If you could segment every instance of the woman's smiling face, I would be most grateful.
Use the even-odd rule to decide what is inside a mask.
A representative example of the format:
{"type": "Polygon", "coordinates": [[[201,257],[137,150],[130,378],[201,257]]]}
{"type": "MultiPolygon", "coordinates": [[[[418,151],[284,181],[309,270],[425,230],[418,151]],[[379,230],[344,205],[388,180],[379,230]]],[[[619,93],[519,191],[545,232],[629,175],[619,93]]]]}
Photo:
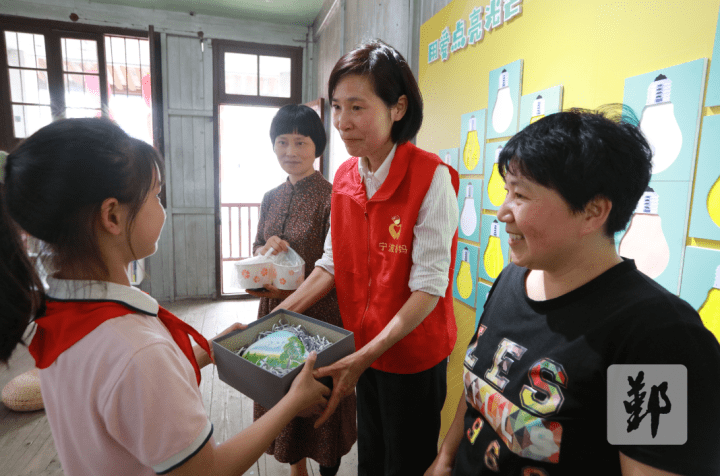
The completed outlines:
{"type": "Polygon", "coordinates": [[[520,174],[514,174],[509,171],[505,176],[507,195],[497,214],[497,218],[505,224],[505,228],[509,236],[512,260],[517,265],[531,269],[554,270],[563,265],[564,257],[573,251],[581,235],[580,228],[582,224],[583,213],[574,213],[564,199],[557,191],[541,185],[520,174]]]}
{"type": "Polygon", "coordinates": [[[402,118],[404,111],[400,114],[396,107],[388,107],[376,93],[369,78],[365,76],[355,75],[349,75],[340,79],[333,93],[332,103],[333,115],[333,125],[339,132],[348,152],[352,156],[383,160],[393,147],[391,132],[393,124],[402,118]]]}

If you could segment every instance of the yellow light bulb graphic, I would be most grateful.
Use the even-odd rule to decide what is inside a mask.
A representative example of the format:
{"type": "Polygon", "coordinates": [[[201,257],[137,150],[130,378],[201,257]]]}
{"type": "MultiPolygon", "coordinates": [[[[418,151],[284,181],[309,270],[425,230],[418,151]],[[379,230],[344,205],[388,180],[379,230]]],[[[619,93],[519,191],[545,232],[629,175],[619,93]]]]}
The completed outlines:
{"type": "Polygon", "coordinates": [[[495,219],[491,225],[491,231],[486,249],[484,255],[484,264],[487,274],[493,279],[497,278],[504,266],[504,258],[502,253],[501,244],[499,236],[499,223],[495,219]]]}
{"type": "Polygon", "coordinates": [[[707,206],[708,212],[713,222],[720,228],[720,178],[719,176],[714,184],[711,188],[707,198],[707,206]]]}
{"type": "Polygon", "coordinates": [[[640,128],[650,144],[653,155],[652,160],[653,168],[651,173],[655,174],[663,171],[672,165],[681,150],[683,140],[681,131],[674,114],[674,106],[670,99],[672,81],[661,73],[648,87],[646,105],[642,113],[640,128]]]}
{"type": "Polygon", "coordinates": [[[504,68],[500,75],[496,100],[493,110],[492,120],[493,128],[498,134],[506,131],[510,125],[514,114],[512,98],[510,93],[509,84],[509,73],[504,68]]]}
{"type": "Polygon", "coordinates": [[[469,260],[469,251],[467,247],[463,249],[462,255],[462,259],[456,280],[458,292],[463,299],[469,298],[472,293],[473,287],[473,280],[469,260]]]}
{"type": "Polygon", "coordinates": [[[490,178],[488,182],[488,196],[492,204],[499,207],[505,199],[507,192],[504,187],[505,183],[499,172],[498,162],[500,153],[503,146],[499,146],[495,152],[495,160],[490,178]]]}
{"type": "Polygon", "coordinates": [[[533,104],[532,112],[532,116],[530,120],[530,124],[531,124],[545,117],[545,99],[539,94],[533,104]]]}
{"type": "Polygon", "coordinates": [[[720,340],[720,266],[718,266],[715,273],[715,279],[713,288],[709,291],[705,301],[698,311],[705,326],[707,328],[720,340]]]}
{"type": "Polygon", "coordinates": [[[472,171],[477,167],[480,155],[480,147],[477,133],[476,118],[472,115],[469,121],[468,132],[463,152],[463,160],[467,170],[472,171]]]}
{"type": "Polygon", "coordinates": [[[639,201],[629,227],[622,239],[619,246],[619,255],[633,259],[638,269],[653,279],[661,275],[669,263],[670,251],[662,229],[661,219],[658,213],[658,196],[653,189],[648,187],[639,201]]]}

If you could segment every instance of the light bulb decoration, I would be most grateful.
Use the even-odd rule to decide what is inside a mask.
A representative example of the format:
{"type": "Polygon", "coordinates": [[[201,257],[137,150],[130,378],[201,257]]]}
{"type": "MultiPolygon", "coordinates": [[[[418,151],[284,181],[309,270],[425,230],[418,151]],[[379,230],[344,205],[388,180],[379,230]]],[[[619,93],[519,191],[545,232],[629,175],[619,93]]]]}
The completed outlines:
{"type": "Polygon", "coordinates": [[[510,93],[509,74],[507,70],[503,69],[499,77],[498,83],[498,89],[495,104],[493,110],[492,122],[495,132],[501,133],[507,130],[511,123],[514,114],[512,98],[510,93]]]}
{"type": "Polygon", "coordinates": [[[491,175],[488,184],[488,197],[490,201],[494,206],[499,207],[504,202],[507,192],[505,189],[505,183],[499,172],[499,168],[498,164],[499,160],[499,156],[502,150],[503,146],[498,146],[495,152],[495,157],[491,175]]]}
{"type": "Polygon", "coordinates": [[[473,185],[470,181],[467,185],[466,190],[464,203],[460,218],[460,226],[462,231],[465,236],[471,236],[475,231],[477,224],[477,214],[473,194],[473,185]]]}
{"type": "Polygon", "coordinates": [[[478,164],[480,156],[480,147],[477,132],[476,117],[472,115],[469,120],[467,136],[463,152],[463,161],[468,171],[474,170],[478,164]]]}
{"type": "Polygon", "coordinates": [[[653,168],[651,173],[656,174],[665,170],[672,165],[677,158],[682,147],[682,133],[675,117],[673,104],[670,97],[671,93],[672,81],[660,73],[648,87],[647,96],[640,123],[640,128],[651,146],[653,168]]]}
{"type": "Polygon", "coordinates": [[[462,252],[462,258],[456,281],[459,295],[464,299],[468,299],[471,295],[473,290],[473,281],[471,269],[469,261],[469,251],[467,247],[465,247],[462,252]]]}
{"type": "Polygon", "coordinates": [[[659,196],[652,188],[648,187],[638,203],[628,229],[621,241],[619,247],[619,255],[633,259],[638,269],[653,279],[661,275],[668,265],[670,257],[670,251],[662,229],[661,219],[658,213],[659,196]]]}
{"type": "Polygon", "coordinates": [[[444,159],[444,163],[450,165],[451,163],[451,157],[449,152],[446,152],[444,159]]]}
{"type": "Polygon", "coordinates": [[[710,217],[715,224],[720,228],[720,177],[718,177],[714,184],[711,188],[708,195],[706,205],[707,203],[707,209],[710,217]]]}
{"type": "Polygon", "coordinates": [[[717,266],[715,273],[715,278],[713,286],[709,291],[706,299],[700,308],[698,312],[705,326],[709,330],[720,340],[720,266],[717,266]]]}
{"type": "Polygon", "coordinates": [[[539,94],[533,103],[531,115],[530,124],[531,124],[545,117],[545,99],[539,94]]]}
{"type": "Polygon", "coordinates": [[[497,278],[505,265],[499,235],[499,224],[497,220],[494,220],[491,225],[490,234],[483,258],[485,269],[488,275],[493,279],[497,278]]]}

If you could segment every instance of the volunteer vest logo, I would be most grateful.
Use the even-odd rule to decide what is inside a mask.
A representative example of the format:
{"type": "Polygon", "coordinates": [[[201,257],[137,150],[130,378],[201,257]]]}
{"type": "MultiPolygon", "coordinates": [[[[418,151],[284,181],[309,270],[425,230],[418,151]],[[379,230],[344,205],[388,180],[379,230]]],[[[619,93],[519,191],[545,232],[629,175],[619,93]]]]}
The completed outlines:
{"type": "Polygon", "coordinates": [[[392,217],[392,218],[393,223],[390,225],[389,230],[391,237],[396,240],[399,238],[401,232],[401,228],[402,226],[400,217],[396,215],[392,217]]]}
{"type": "MultiPolygon", "coordinates": [[[[530,385],[523,385],[519,395],[519,406],[507,398],[502,393],[510,381],[508,377],[511,365],[522,358],[527,349],[505,338],[500,343],[489,368],[483,369],[475,368],[478,363],[473,351],[468,351],[464,364],[464,383],[468,404],[477,410],[505,444],[509,450],[522,457],[550,463],[558,463],[563,429],[561,424],[548,418],[558,412],[564,401],[562,389],[567,387],[568,377],[562,365],[546,358],[540,359],[531,366],[528,372],[521,372],[522,378],[528,378],[530,385]],[[483,374],[484,378],[476,374],[483,374]]],[[[468,432],[467,438],[474,443],[477,432],[468,432]]],[[[478,340],[486,329],[478,330],[478,340]]],[[[478,424],[478,432],[482,426],[478,424]]]]}

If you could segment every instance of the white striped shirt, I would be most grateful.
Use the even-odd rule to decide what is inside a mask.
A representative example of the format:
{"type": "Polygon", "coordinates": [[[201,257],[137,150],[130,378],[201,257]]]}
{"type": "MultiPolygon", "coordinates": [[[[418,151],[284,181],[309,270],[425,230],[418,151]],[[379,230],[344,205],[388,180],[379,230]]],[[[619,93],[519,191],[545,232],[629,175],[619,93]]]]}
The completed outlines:
{"type": "MultiPolygon", "coordinates": [[[[447,167],[438,165],[428,190],[422,202],[413,232],[412,268],[410,272],[409,287],[412,292],[421,291],[437,296],[444,296],[449,282],[449,269],[452,259],[451,253],[452,239],[458,226],[458,202],[447,167]]],[[[364,163],[365,159],[358,160],[358,170],[366,188],[366,192],[369,200],[375,194],[387,177],[397,148],[397,143],[380,167],[373,174],[364,163]]],[[[332,225],[324,243],[324,255],[314,264],[323,268],[334,275],[334,265],[332,251],[332,225]]]]}

